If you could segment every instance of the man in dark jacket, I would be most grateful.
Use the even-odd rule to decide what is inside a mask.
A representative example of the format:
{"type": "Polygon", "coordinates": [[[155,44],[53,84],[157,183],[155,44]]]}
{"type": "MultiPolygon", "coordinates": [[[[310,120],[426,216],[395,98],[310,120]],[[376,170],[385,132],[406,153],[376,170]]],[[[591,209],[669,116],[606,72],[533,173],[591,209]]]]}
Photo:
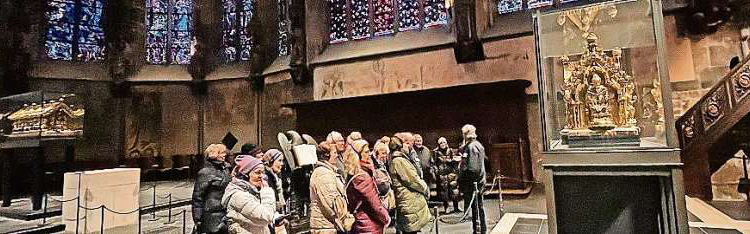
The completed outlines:
{"type": "Polygon", "coordinates": [[[463,134],[464,142],[460,149],[462,159],[462,163],[460,167],[459,179],[460,189],[464,197],[464,208],[468,210],[468,204],[471,203],[473,233],[486,233],[486,228],[485,213],[483,207],[483,190],[486,179],[485,165],[484,161],[486,157],[484,148],[481,143],[477,141],[476,129],[473,125],[467,124],[461,130],[463,134]],[[473,203],[471,198],[476,194],[473,203]]]}
{"type": "Polygon", "coordinates": [[[209,234],[218,233],[227,233],[227,227],[224,222],[226,214],[226,210],[221,204],[222,197],[227,186],[231,179],[229,175],[229,169],[225,161],[228,151],[225,145],[219,144],[211,144],[205,151],[206,162],[203,168],[199,172],[194,187],[192,197],[192,213],[197,232],[201,234],[205,233],[209,234]]]}
{"type": "Polygon", "coordinates": [[[413,148],[416,153],[420,163],[421,169],[423,174],[423,178],[430,188],[436,181],[436,174],[434,166],[436,165],[434,160],[431,154],[431,150],[427,147],[424,146],[422,136],[418,134],[414,134],[414,143],[413,148]]]}

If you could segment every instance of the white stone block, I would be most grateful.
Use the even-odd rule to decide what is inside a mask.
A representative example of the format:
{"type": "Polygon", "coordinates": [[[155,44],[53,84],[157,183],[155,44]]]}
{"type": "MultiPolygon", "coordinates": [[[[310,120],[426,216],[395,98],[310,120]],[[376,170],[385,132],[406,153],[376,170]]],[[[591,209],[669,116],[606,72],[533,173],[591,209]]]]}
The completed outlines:
{"type": "Polygon", "coordinates": [[[140,169],[130,168],[118,168],[101,170],[65,173],[64,177],[63,200],[69,200],[80,196],[80,206],[87,208],[97,208],[104,206],[111,210],[104,210],[104,219],[102,219],[102,209],[89,210],[82,208],[76,209],[78,202],[74,201],[64,203],[62,207],[63,222],[66,226],[65,233],[76,233],[76,227],[79,233],[99,233],[103,223],[104,231],[112,233],[137,233],[139,212],[132,212],[139,208],[140,175],[140,169]],[[124,213],[131,212],[130,214],[116,214],[111,211],[124,213]]]}

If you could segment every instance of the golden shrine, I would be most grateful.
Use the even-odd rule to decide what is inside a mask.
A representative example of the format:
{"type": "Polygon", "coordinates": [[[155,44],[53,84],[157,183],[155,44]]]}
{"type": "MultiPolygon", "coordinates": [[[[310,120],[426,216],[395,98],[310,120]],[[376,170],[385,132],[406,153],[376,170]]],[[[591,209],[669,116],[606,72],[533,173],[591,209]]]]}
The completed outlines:
{"type": "Polygon", "coordinates": [[[620,146],[638,145],[640,141],[640,132],[635,115],[635,105],[637,98],[635,93],[636,85],[633,77],[623,70],[621,61],[622,57],[622,49],[616,48],[606,53],[597,44],[598,37],[591,32],[586,38],[586,52],[577,56],[579,60],[573,61],[567,56],[561,57],[563,72],[562,94],[565,102],[565,126],[560,132],[563,139],[562,143],[573,147],[601,144],[620,146]]]}
{"type": "Polygon", "coordinates": [[[24,104],[22,108],[11,113],[6,113],[4,117],[12,122],[12,132],[8,133],[4,132],[2,134],[10,138],[33,137],[76,137],[82,135],[83,127],[83,118],[86,111],[82,108],[66,104],[66,99],[76,96],[70,93],[69,95],[64,95],[58,99],[45,100],[40,104],[36,103],[24,104]]]}

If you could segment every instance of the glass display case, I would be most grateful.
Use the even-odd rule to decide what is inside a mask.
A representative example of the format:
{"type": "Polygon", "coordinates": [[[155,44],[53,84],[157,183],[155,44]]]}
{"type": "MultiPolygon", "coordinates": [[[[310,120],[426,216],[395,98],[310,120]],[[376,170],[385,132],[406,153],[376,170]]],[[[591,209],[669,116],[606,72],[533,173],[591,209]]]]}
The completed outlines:
{"type": "Polygon", "coordinates": [[[37,91],[0,98],[0,144],[2,148],[25,147],[37,146],[41,140],[75,139],[83,135],[83,126],[85,111],[84,102],[80,96],[72,93],[59,93],[37,91]]]}
{"type": "Polygon", "coordinates": [[[661,15],[654,17],[653,8],[661,6],[649,0],[632,0],[628,1],[610,1],[537,12],[534,16],[540,91],[545,140],[544,145],[545,151],[668,148],[668,111],[664,104],[666,91],[662,88],[668,78],[662,62],[663,44],[660,34],[661,15]]]}

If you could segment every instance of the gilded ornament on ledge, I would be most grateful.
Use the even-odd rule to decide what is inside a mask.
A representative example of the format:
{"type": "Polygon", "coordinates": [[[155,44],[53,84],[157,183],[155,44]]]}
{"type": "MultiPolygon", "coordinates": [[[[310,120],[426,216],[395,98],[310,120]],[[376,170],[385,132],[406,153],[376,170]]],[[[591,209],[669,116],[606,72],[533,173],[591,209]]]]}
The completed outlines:
{"type": "Polygon", "coordinates": [[[560,59],[563,67],[563,77],[562,92],[565,103],[566,116],[564,129],[560,131],[563,138],[563,143],[573,147],[591,146],[601,144],[623,146],[638,145],[640,141],[640,130],[635,115],[635,105],[638,100],[635,91],[637,87],[634,78],[623,69],[622,63],[622,49],[618,48],[606,52],[597,44],[598,38],[595,34],[591,33],[586,36],[586,51],[578,55],[564,56],[560,59]],[[578,57],[577,61],[572,61],[570,57],[578,57]]]}

